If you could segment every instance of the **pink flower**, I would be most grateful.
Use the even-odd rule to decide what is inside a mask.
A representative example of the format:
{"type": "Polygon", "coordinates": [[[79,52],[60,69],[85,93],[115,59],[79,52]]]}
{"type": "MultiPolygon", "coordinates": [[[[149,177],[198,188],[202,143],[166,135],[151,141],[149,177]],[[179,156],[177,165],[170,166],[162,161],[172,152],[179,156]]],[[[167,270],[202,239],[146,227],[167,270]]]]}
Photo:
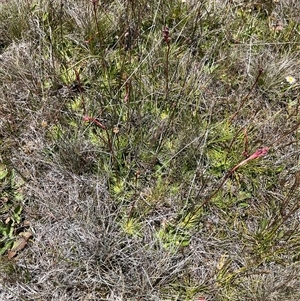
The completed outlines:
{"type": "Polygon", "coordinates": [[[95,118],[88,116],[83,116],[83,121],[87,122],[91,122],[98,126],[99,127],[105,130],[106,130],[106,128],[100,121],[95,118]]]}
{"type": "Polygon", "coordinates": [[[255,159],[259,157],[263,156],[267,154],[269,149],[268,147],[263,147],[265,148],[259,149],[255,152],[248,158],[245,160],[249,160],[247,161],[254,159],[255,159]]]}
{"type": "Polygon", "coordinates": [[[263,156],[267,154],[269,149],[268,147],[263,147],[265,148],[259,149],[256,151],[250,156],[246,159],[242,161],[233,168],[232,168],[227,176],[231,175],[231,174],[241,166],[249,162],[250,161],[263,156]]]}
{"type": "Polygon", "coordinates": [[[83,116],[83,121],[86,121],[87,122],[91,120],[91,117],[87,116],[83,116]]]}

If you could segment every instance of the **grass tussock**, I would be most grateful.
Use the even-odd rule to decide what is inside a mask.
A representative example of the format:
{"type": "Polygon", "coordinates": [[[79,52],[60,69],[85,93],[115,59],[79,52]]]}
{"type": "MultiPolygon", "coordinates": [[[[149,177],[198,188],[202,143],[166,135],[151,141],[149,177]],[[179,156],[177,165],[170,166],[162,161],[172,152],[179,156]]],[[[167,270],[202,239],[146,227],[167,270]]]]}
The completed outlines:
{"type": "Polygon", "coordinates": [[[160,1],[151,3],[143,0],[119,1],[22,1],[10,0],[0,2],[0,218],[0,300],[11,300],[250,300],[260,301],[295,300],[300,299],[299,158],[299,100],[300,48],[299,1],[179,1],[160,1]]]}

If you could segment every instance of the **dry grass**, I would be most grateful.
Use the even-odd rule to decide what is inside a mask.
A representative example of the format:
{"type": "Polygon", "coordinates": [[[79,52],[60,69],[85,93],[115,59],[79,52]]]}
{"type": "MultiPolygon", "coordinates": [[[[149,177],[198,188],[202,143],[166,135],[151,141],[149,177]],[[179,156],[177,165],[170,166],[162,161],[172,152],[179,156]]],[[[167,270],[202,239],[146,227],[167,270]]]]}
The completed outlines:
{"type": "Polygon", "coordinates": [[[0,179],[1,183],[0,198],[0,300],[197,300],[202,296],[207,300],[251,300],[255,301],[296,300],[300,298],[299,197],[299,100],[300,48],[299,4],[297,0],[283,1],[160,1],[153,4],[143,0],[113,1],[107,4],[96,1],[11,1],[0,2],[0,179]],[[270,148],[267,155],[247,163],[228,176],[230,170],[262,146],[270,148]],[[288,75],[296,80],[287,82],[288,75]]]}

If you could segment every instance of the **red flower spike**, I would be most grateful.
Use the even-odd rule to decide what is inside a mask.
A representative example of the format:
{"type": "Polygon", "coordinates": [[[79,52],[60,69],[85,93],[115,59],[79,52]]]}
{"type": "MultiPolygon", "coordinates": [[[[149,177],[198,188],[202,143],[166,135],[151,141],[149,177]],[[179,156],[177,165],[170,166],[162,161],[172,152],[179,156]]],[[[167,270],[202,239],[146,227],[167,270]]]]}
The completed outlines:
{"type": "Polygon", "coordinates": [[[163,35],[164,41],[165,41],[168,46],[170,42],[171,40],[171,39],[169,35],[169,29],[166,25],[163,30],[163,35]]]}
{"type": "Polygon", "coordinates": [[[262,156],[263,156],[267,154],[269,149],[268,147],[263,147],[265,148],[259,149],[248,158],[246,159],[249,160],[255,159],[262,156]]]}
{"type": "Polygon", "coordinates": [[[83,116],[83,121],[87,122],[90,121],[91,121],[91,117],[87,116],[83,116]]]}
{"type": "Polygon", "coordinates": [[[246,159],[240,162],[240,163],[230,170],[229,175],[230,175],[237,169],[241,166],[245,164],[250,161],[263,156],[267,154],[269,149],[268,147],[263,147],[265,148],[259,149],[246,159]]]}
{"type": "Polygon", "coordinates": [[[91,122],[98,126],[99,127],[105,130],[106,130],[106,127],[99,121],[95,118],[88,116],[83,116],[83,121],[87,122],[91,122]]]}

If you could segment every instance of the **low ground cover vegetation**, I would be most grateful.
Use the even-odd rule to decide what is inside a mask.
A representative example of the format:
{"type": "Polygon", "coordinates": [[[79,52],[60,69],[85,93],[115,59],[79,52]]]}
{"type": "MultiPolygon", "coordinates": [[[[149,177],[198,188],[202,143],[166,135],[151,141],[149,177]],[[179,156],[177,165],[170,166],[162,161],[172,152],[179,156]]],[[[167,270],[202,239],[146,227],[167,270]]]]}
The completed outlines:
{"type": "Polygon", "coordinates": [[[300,44],[300,4],[298,0],[218,1],[173,0],[169,1],[126,0],[122,1],[7,0],[0,3],[0,300],[218,300],[251,300],[255,301],[296,300],[300,299],[300,217],[299,116],[300,44]]]}

